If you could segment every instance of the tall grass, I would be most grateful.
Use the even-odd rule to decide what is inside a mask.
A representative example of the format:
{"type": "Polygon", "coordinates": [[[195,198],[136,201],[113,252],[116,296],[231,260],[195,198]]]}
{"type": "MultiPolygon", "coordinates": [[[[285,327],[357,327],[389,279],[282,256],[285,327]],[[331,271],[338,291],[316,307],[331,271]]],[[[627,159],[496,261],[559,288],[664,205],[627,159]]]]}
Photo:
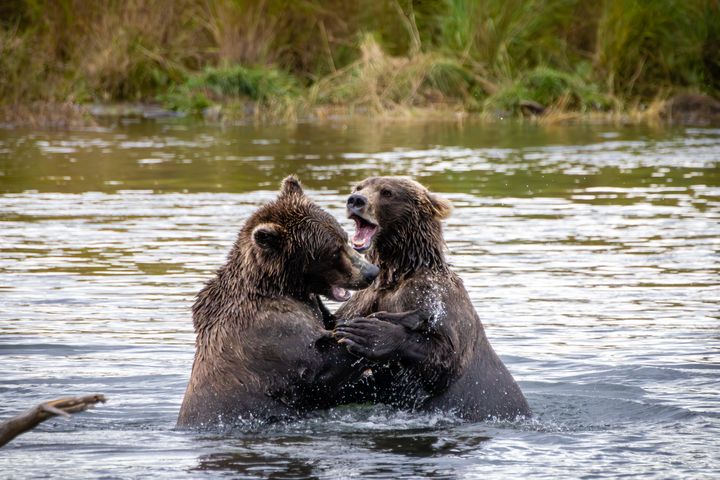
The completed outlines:
{"type": "Polygon", "coordinates": [[[481,64],[487,70],[500,77],[512,78],[523,70],[544,64],[567,69],[581,56],[582,49],[589,47],[577,30],[591,30],[594,26],[591,21],[592,15],[586,15],[583,9],[589,3],[581,0],[448,0],[447,15],[443,18],[441,33],[438,39],[439,44],[451,51],[462,52],[463,56],[481,64]]]}
{"type": "Polygon", "coordinates": [[[80,0],[19,1],[16,14],[7,18],[1,36],[10,36],[15,48],[5,54],[0,67],[0,77],[30,80],[32,84],[25,86],[23,81],[13,81],[9,87],[13,90],[9,96],[18,100],[33,98],[49,100],[63,100],[67,98],[105,100],[140,100],[152,98],[157,92],[182,79],[185,71],[202,65],[210,44],[201,25],[196,20],[199,7],[193,0],[158,0],[151,2],[140,0],[87,2],[80,0]]]}
{"type": "Polygon", "coordinates": [[[249,68],[238,65],[224,68],[208,68],[199,74],[192,76],[184,83],[173,87],[161,97],[168,107],[178,110],[201,115],[211,108],[216,111],[225,107],[222,113],[225,118],[242,118],[248,112],[255,116],[284,120],[294,117],[299,104],[298,99],[300,89],[296,79],[285,72],[274,68],[249,68]]]}
{"type": "Polygon", "coordinates": [[[450,105],[473,105],[479,82],[474,73],[455,59],[432,53],[419,53],[411,58],[389,56],[373,36],[367,34],[360,42],[361,57],[343,69],[318,81],[311,90],[310,98],[313,103],[337,105],[348,105],[354,108],[360,107],[376,112],[381,112],[399,107],[411,107],[428,103],[450,105]]]}
{"type": "Polygon", "coordinates": [[[595,2],[581,0],[189,0],[14,0],[0,4],[0,107],[40,102],[65,104],[114,101],[165,101],[171,107],[191,111],[232,103],[252,102],[258,108],[285,110],[327,105],[347,107],[375,112],[421,106],[448,106],[454,109],[519,111],[520,103],[528,100],[576,111],[622,109],[681,91],[720,93],[720,2],[716,0],[602,0],[595,2]]]}
{"type": "Polygon", "coordinates": [[[604,3],[597,31],[596,64],[598,75],[605,78],[608,89],[622,96],[652,96],[662,89],[678,86],[697,86],[717,84],[717,78],[707,78],[712,75],[704,61],[703,54],[707,48],[713,48],[717,53],[719,48],[709,36],[711,29],[717,29],[720,22],[720,6],[718,2],[690,0],[656,0],[649,2],[638,0],[613,0],[604,3]]]}

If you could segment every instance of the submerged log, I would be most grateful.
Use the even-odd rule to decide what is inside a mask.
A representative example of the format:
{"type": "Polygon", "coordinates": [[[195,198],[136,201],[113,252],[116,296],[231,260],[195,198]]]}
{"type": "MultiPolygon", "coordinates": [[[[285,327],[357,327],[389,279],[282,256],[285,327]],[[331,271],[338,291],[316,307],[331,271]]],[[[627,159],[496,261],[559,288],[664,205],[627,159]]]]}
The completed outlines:
{"type": "Polygon", "coordinates": [[[79,397],[65,397],[40,404],[18,415],[0,423],[0,448],[4,445],[17,436],[34,428],[44,421],[55,416],[69,417],[71,414],[80,412],[99,402],[104,403],[106,400],[105,395],[98,394],[79,397]]]}

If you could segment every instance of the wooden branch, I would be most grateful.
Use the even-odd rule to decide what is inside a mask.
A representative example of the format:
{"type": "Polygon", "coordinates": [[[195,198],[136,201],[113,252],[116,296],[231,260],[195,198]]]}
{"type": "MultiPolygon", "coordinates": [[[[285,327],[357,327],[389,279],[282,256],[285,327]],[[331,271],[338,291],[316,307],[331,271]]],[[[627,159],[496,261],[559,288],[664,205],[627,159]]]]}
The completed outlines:
{"type": "Polygon", "coordinates": [[[44,421],[55,416],[69,417],[73,413],[77,413],[85,410],[91,406],[99,402],[104,403],[106,400],[105,395],[98,394],[79,397],[65,397],[40,404],[30,409],[25,412],[0,423],[0,448],[17,436],[34,428],[44,421]]]}

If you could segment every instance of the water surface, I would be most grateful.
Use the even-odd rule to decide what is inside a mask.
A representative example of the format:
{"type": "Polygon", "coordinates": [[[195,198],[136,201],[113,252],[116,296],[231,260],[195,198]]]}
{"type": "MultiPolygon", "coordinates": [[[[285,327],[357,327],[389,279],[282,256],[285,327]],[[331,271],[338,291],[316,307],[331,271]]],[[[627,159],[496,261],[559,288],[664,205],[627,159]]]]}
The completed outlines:
{"type": "Polygon", "coordinates": [[[59,132],[0,129],[0,419],[42,401],[70,394],[105,393],[110,402],[71,420],[52,420],[9,444],[0,452],[0,477],[93,478],[213,478],[222,475],[234,478],[442,478],[591,477],[716,478],[720,471],[720,205],[720,129],[452,124],[398,124],[302,125],[295,127],[220,127],[127,121],[88,130],[59,132]],[[456,210],[445,226],[449,260],[463,278],[493,344],[523,388],[536,415],[532,420],[467,424],[448,416],[396,412],[381,406],[351,406],[320,413],[290,424],[206,433],[175,431],[174,424],[193,359],[193,337],[190,310],[194,295],[222,262],[241,224],[256,207],[273,198],[281,178],[297,172],[311,196],[340,219],[351,184],[369,175],[410,175],[451,199],[456,210]]]}

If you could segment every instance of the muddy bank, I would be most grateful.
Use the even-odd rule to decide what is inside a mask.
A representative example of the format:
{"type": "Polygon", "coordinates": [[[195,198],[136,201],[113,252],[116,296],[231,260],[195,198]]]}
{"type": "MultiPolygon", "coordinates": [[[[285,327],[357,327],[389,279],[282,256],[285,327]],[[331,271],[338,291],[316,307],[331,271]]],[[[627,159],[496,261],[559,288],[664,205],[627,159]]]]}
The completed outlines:
{"type": "Polygon", "coordinates": [[[446,105],[428,105],[409,108],[397,108],[381,112],[348,106],[324,106],[312,108],[283,117],[277,117],[256,102],[247,102],[239,105],[218,105],[206,108],[196,114],[190,114],[169,109],[160,104],[145,103],[84,104],[39,102],[26,105],[8,105],[0,107],[0,126],[4,128],[25,127],[47,129],[69,129],[95,126],[104,120],[115,119],[123,122],[143,120],[182,119],[192,122],[218,123],[238,125],[255,124],[276,124],[340,122],[366,118],[391,122],[424,121],[464,121],[470,119],[486,121],[501,121],[514,118],[534,122],[552,124],[575,123],[611,124],[667,123],[673,125],[694,125],[701,126],[720,125],[720,100],[704,94],[687,93],[674,96],[666,100],[660,100],[625,111],[592,112],[580,112],[562,109],[555,106],[546,106],[532,100],[522,101],[523,109],[517,114],[503,110],[479,112],[469,112],[458,106],[446,105]]]}

